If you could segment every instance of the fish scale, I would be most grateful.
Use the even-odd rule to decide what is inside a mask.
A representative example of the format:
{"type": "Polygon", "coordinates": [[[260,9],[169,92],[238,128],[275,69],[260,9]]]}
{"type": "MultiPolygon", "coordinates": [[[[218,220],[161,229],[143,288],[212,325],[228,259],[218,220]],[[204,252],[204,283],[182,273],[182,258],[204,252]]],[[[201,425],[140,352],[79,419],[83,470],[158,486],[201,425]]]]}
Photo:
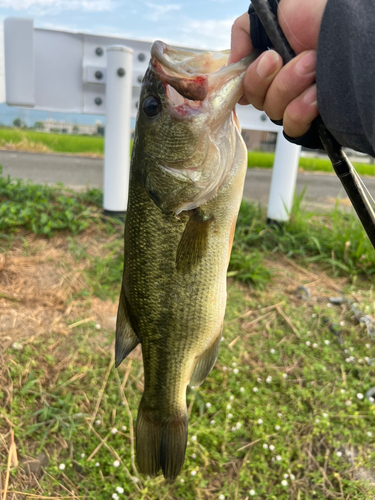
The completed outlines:
{"type": "Polygon", "coordinates": [[[144,370],[144,391],[138,412],[136,428],[136,444],[137,462],[140,472],[150,475],[157,474],[161,468],[166,479],[173,482],[183,466],[187,439],[186,389],[189,384],[200,385],[214,365],[220,344],[226,304],[226,275],[236,219],[241,199],[247,164],[247,151],[231,111],[242,92],[242,80],[246,65],[243,61],[217,72],[218,56],[214,57],[213,75],[198,73],[199,63],[194,64],[194,56],[203,64],[205,72],[210,70],[209,58],[184,51],[180,53],[159,42],[153,45],[150,65],[143,81],[132,156],[128,205],[124,238],[124,269],[116,331],[116,367],[141,342],[144,370]],[[167,99],[168,84],[174,85],[184,100],[183,115],[179,116],[180,108],[167,99]],[[202,88],[197,89],[197,97],[205,99],[199,108],[194,101],[189,108],[196,86],[202,83],[209,89],[206,97],[202,88]],[[184,177],[185,170],[191,168],[198,172],[199,183],[184,177]],[[197,77],[184,69],[184,58],[187,53],[189,65],[195,67],[197,77]],[[173,78],[162,73],[173,69],[173,78]],[[163,67],[165,53],[171,54],[163,67]],[[184,84],[183,78],[188,78],[188,84],[184,84]],[[174,67],[173,54],[177,61],[174,67]],[[183,93],[187,87],[187,98],[183,93]]]}

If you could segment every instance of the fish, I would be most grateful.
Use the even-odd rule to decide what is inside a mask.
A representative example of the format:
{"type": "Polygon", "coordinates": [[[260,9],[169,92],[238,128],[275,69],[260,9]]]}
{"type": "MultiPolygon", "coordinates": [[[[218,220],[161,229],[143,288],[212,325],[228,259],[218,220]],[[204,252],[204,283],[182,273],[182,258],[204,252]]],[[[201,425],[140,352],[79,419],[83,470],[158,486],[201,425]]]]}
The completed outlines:
{"type": "Polygon", "coordinates": [[[152,45],[150,62],[142,83],[137,115],[130,171],[129,194],[124,233],[124,267],[116,325],[115,362],[117,367],[137,345],[141,344],[144,369],[144,390],[139,407],[136,425],[136,458],[139,472],[152,476],[161,470],[166,480],[173,482],[183,467],[187,442],[188,422],[186,399],[187,387],[201,385],[216,362],[222,335],[227,295],[226,276],[247,166],[247,151],[233,107],[242,95],[244,74],[256,53],[237,63],[227,65],[229,51],[200,53],[171,47],[158,40],[152,45]]]}

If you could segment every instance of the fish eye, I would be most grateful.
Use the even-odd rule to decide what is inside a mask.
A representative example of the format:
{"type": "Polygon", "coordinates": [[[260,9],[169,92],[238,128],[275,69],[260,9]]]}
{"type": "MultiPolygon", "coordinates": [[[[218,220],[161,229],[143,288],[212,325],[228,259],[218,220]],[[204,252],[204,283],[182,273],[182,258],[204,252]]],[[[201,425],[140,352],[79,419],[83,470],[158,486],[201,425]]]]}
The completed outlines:
{"type": "Polygon", "coordinates": [[[160,113],[162,108],[161,102],[159,98],[152,95],[150,95],[145,98],[142,104],[142,110],[146,117],[150,118],[154,117],[160,113]]]}

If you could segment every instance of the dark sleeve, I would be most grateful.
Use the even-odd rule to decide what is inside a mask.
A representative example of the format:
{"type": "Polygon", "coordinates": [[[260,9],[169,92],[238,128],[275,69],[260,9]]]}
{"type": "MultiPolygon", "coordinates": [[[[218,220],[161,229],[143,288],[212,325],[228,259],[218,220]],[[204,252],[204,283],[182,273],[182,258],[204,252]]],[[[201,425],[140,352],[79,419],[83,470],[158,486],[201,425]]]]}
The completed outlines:
{"type": "Polygon", "coordinates": [[[319,111],[326,126],[341,145],[375,156],[375,2],[367,0],[328,0],[322,22],[319,36],[317,66],[317,86],[319,111]]]}

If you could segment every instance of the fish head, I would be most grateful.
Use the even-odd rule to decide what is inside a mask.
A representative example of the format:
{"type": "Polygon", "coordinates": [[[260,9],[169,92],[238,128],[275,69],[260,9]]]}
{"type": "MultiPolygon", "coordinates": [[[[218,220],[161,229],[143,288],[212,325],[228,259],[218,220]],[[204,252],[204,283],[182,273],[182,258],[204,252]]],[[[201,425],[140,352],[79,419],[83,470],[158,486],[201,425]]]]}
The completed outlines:
{"type": "Polygon", "coordinates": [[[162,42],[158,41],[152,45],[150,63],[142,83],[134,142],[133,161],[143,182],[144,188],[150,197],[163,212],[176,214],[199,207],[214,196],[230,171],[234,156],[236,128],[239,128],[233,108],[243,93],[243,79],[245,71],[256,55],[249,56],[237,63],[227,66],[229,51],[199,53],[186,50],[173,48],[162,42]]]}

